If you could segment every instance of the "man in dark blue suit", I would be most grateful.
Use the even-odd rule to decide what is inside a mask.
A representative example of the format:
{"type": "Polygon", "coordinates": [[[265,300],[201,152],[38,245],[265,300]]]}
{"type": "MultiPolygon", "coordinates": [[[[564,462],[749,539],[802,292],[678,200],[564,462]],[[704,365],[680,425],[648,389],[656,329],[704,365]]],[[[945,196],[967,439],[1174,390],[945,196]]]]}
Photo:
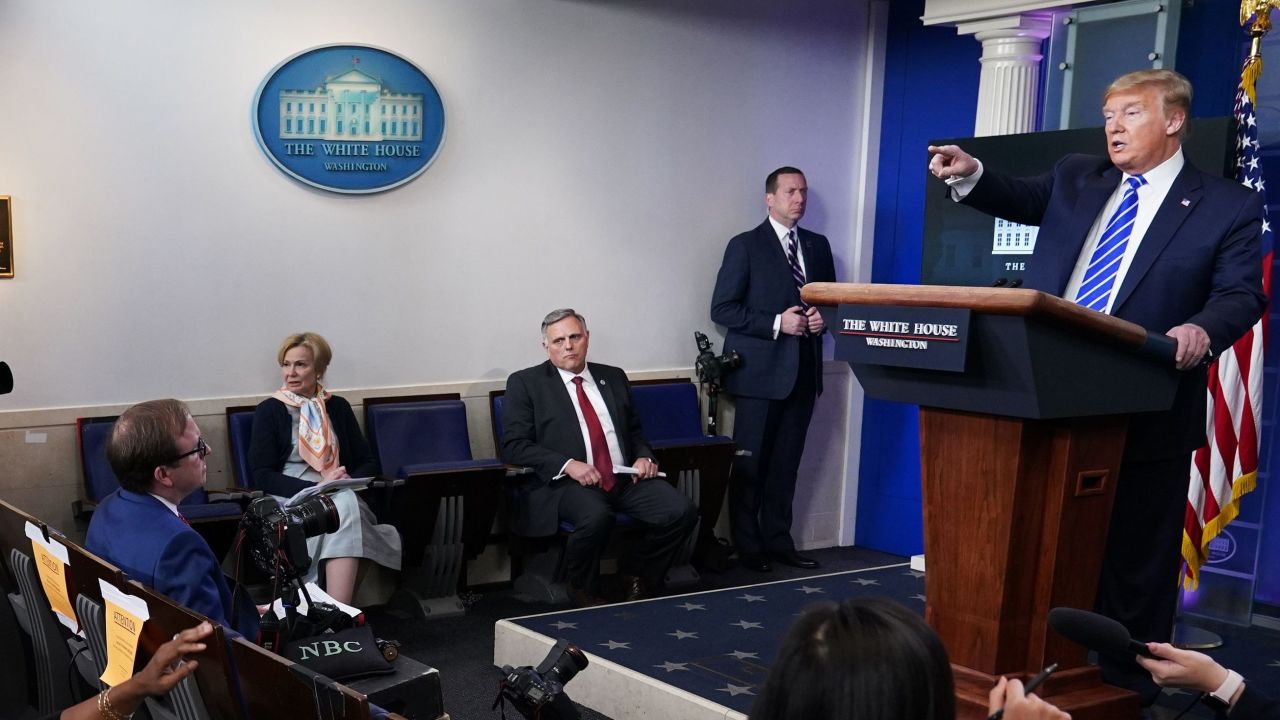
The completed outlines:
{"type": "Polygon", "coordinates": [[[554,535],[561,520],[571,521],[575,529],[566,542],[565,561],[573,601],[581,607],[601,604],[598,578],[600,557],[608,541],[617,511],[628,513],[645,527],[645,535],[621,564],[625,600],[639,600],[659,588],[675,554],[698,521],[694,503],[658,477],[658,465],[633,407],[628,379],[620,368],[587,362],[589,336],[584,317],[567,308],[550,312],[542,322],[543,345],[548,355],[548,361],[512,374],[507,381],[503,414],[502,458],[507,463],[530,467],[536,472],[519,485],[512,510],[511,530],[518,535],[533,537],[554,535]]]}
{"type": "Polygon", "coordinates": [[[797,226],[807,207],[807,182],[801,170],[784,166],[767,175],[764,200],[769,214],[761,226],[730,239],[719,271],[711,303],[711,319],[726,328],[725,351],[736,351],[742,358],[741,367],[728,375],[724,387],[735,396],[734,437],[738,450],[731,478],[729,504],[731,530],[741,563],[754,571],[770,571],[770,559],[800,568],[817,568],[817,561],[797,553],[791,533],[792,507],[797,473],[815,401],[822,388],[822,337],[826,326],[817,310],[801,302],[800,287],[808,282],[833,282],[836,274],[827,238],[797,226]]]}
{"type": "MultiPolygon", "coordinates": [[[[1131,417],[1098,591],[1097,610],[1120,621],[1141,641],[1168,641],[1176,608],[1181,539],[1192,452],[1205,442],[1206,364],[1251,328],[1263,311],[1260,244],[1262,208],[1260,194],[1229,180],[1199,171],[1184,159],[1181,147],[1190,107],[1191,85],[1180,75],[1168,69],[1132,72],[1114,81],[1104,95],[1103,113],[1109,158],[1067,155],[1047,175],[1016,179],[987,168],[956,146],[931,147],[930,171],[950,184],[953,199],[1015,222],[1041,226],[1024,285],[1061,296],[1172,337],[1177,343],[1175,363],[1183,373],[1171,410],[1131,417]]],[[[1154,701],[1159,688],[1128,658],[1101,658],[1105,679],[1139,692],[1146,704],[1154,701]]]]}
{"type": "Polygon", "coordinates": [[[218,560],[202,536],[189,526],[177,507],[183,499],[206,483],[206,457],[211,451],[184,403],[171,399],[144,402],[127,409],[115,422],[107,448],[108,459],[121,487],[103,500],[93,514],[86,540],[87,549],[122,569],[130,577],[181,604],[252,639],[257,635],[258,614],[251,600],[240,592],[238,615],[232,625],[233,598],[218,560]]]}

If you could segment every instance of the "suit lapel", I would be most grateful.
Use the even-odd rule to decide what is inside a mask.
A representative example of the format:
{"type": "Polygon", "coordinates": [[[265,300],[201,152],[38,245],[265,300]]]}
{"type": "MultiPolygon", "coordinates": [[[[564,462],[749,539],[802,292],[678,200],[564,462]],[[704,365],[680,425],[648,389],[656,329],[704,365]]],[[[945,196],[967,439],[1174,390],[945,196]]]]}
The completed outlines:
{"type": "Polygon", "coordinates": [[[578,453],[573,453],[574,457],[586,458],[586,447],[579,428],[576,409],[568,393],[576,391],[565,384],[557,368],[548,360],[545,364],[545,374],[547,386],[552,403],[551,418],[562,417],[567,418],[572,426],[572,432],[568,433],[578,447],[578,453]]]}
{"type": "Polygon", "coordinates": [[[1181,171],[1175,179],[1140,243],[1112,305],[1112,315],[1116,314],[1169,243],[1178,229],[1195,208],[1202,196],[1202,185],[1198,171],[1189,162],[1185,162],[1181,171]]]}

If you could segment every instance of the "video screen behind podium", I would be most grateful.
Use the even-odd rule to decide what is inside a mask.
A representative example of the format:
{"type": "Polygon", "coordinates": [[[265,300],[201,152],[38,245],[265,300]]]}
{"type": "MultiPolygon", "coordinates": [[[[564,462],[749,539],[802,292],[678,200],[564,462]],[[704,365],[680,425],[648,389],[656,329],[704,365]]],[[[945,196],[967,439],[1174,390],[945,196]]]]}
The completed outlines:
{"type": "MultiPolygon", "coordinates": [[[[968,286],[991,286],[1002,280],[1008,283],[1022,278],[1034,248],[1035,229],[996,219],[951,200],[942,183],[924,171],[927,177],[922,255],[921,284],[968,286]]],[[[932,145],[956,144],[990,167],[1015,176],[1033,176],[1050,171],[1057,160],[1068,153],[1106,154],[1105,137],[1101,127],[989,137],[933,140],[932,145]]],[[[1190,133],[1183,146],[1185,157],[1202,171],[1233,175],[1233,130],[1231,117],[1192,120],[1190,133]]]]}

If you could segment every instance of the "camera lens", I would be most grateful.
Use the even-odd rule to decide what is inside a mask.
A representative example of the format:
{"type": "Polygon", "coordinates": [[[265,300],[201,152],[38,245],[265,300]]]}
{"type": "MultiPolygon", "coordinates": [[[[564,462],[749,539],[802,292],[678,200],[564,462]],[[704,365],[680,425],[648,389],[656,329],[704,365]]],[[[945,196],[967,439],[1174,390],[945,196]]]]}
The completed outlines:
{"type": "Polygon", "coordinates": [[[573,644],[569,644],[550,670],[550,674],[554,675],[561,685],[567,684],[581,670],[587,667],[588,660],[584,653],[573,644]]]}
{"type": "Polygon", "coordinates": [[[292,515],[301,526],[305,537],[311,537],[332,532],[338,528],[340,521],[339,514],[335,504],[329,496],[321,494],[293,508],[292,515]]]}

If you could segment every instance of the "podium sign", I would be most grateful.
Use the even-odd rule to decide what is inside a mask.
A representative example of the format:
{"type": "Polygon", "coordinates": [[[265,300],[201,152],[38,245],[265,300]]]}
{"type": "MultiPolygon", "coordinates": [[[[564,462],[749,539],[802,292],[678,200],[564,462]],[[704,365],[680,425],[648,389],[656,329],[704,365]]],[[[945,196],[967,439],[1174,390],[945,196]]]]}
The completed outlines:
{"type": "Polygon", "coordinates": [[[855,364],[870,364],[960,372],[964,370],[969,336],[970,309],[964,308],[947,308],[892,306],[841,305],[839,312],[840,325],[836,328],[835,358],[855,364]]]}

